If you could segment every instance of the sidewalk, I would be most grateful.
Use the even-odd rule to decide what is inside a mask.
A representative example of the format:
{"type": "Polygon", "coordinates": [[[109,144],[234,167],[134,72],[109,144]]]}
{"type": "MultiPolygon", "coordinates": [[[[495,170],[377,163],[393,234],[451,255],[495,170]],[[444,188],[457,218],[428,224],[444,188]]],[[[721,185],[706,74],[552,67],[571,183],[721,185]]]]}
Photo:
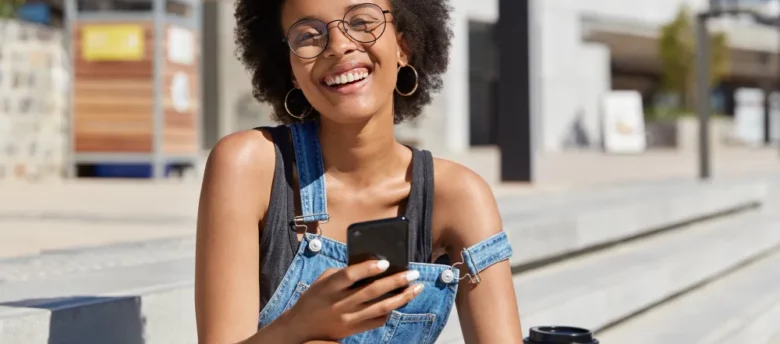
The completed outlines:
{"type": "MultiPolygon", "coordinates": [[[[79,180],[60,183],[49,182],[41,184],[0,183],[0,259],[35,254],[41,251],[141,241],[164,238],[190,237],[194,234],[200,184],[198,180],[139,181],[119,180],[79,180]]],[[[538,196],[582,189],[599,192],[630,186],[652,188],[653,184],[666,181],[694,179],[697,175],[696,155],[692,152],[653,151],[639,156],[623,156],[607,155],[597,152],[572,152],[549,154],[538,157],[536,171],[539,181],[532,185],[517,183],[503,184],[493,183],[496,197],[538,196]]],[[[731,149],[715,152],[713,159],[713,174],[717,179],[757,175],[780,174],[780,155],[775,148],[759,149],[731,149]]],[[[451,157],[478,172],[489,181],[498,180],[497,150],[477,149],[469,155],[451,157]]]]}
{"type": "Polygon", "coordinates": [[[190,182],[181,183],[171,182],[78,180],[73,182],[34,185],[12,184],[0,184],[0,258],[35,254],[43,250],[51,250],[126,242],[194,235],[200,183],[190,182]]]}

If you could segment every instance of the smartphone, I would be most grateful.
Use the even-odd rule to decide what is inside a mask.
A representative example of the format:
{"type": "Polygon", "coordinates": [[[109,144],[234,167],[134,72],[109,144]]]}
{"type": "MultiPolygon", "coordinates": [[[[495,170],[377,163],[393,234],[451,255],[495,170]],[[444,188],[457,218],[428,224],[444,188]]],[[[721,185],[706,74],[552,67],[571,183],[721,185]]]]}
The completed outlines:
{"type": "MultiPolygon", "coordinates": [[[[347,234],[348,265],[352,265],[371,260],[377,260],[386,259],[390,264],[388,270],[379,275],[362,280],[354,284],[352,288],[358,288],[369,284],[376,280],[408,270],[410,253],[409,236],[409,220],[403,216],[399,217],[356,223],[348,227],[347,234]]],[[[399,294],[405,288],[400,288],[385,295],[379,299],[382,299],[399,294]]]]}

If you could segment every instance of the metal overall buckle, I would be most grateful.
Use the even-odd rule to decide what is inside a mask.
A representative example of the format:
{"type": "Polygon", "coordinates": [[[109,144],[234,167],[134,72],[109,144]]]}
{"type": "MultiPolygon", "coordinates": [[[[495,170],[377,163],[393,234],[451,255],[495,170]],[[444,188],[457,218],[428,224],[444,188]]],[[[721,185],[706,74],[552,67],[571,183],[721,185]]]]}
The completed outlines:
{"type": "MultiPolygon", "coordinates": [[[[324,216],[327,218],[323,221],[316,221],[316,231],[314,239],[309,240],[308,247],[312,252],[317,253],[321,251],[322,247],[322,240],[321,242],[322,230],[320,224],[328,223],[330,219],[330,215],[327,213],[321,213],[317,214],[307,215],[308,216],[324,216]]],[[[296,228],[302,228],[306,234],[309,228],[304,221],[304,216],[296,216],[294,219],[294,224],[296,228]]]]}
{"type": "MultiPolygon", "coordinates": [[[[456,280],[455,277],[455,273],[452,271],[457,268],[458,265],[462,265],[464,262],[456,262],[449,269],[442,272],[441,277],[442,281],[448,284],[456,280]]],[[[469,277],[470,283],[475,284],[475,285],[481,283],[481,279],[479,273],[480,272],[476,272],[473,277],[470,273],[467,273],[457,279],[457,282],[469,277]]]]}

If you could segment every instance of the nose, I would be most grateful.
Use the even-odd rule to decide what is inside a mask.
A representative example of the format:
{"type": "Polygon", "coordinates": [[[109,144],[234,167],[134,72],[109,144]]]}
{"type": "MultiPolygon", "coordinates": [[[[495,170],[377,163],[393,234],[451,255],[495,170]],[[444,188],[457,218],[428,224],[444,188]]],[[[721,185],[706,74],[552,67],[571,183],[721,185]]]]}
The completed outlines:
{"type": "Polygon", "coordinates": [[[329,39],[330,41],[323,55],[327,57],[338,57],[346,55],[357,50],[358,50],[358,44],[348,36],[344,28],[343,22],[338,21],[328,26],[329,34],[329,39]]]}

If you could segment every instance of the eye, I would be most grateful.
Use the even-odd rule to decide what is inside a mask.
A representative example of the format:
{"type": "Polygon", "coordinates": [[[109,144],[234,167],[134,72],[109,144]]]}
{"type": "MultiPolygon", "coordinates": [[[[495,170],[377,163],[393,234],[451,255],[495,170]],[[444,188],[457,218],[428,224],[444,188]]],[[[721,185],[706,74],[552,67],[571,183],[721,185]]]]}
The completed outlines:
{"type": "Polygon", "coordinates": [[[304,20],[294,25],[290,30],[288,39],[295,45],[303,46],[317,42],[324,35],[325,29],[325,24],[316,20],[304,20]]]}
{"type": "Polygon", "coordinates": [[[362,16],[356,16],[350,19],[348,24],[351,29],[358,31],[369,32],[373,30],[378,27],[381,23],[377,19],[368,17],[369,16],[360,15],[362,16]]]}
{"type": "Polygon", "coordinates": [[[313,43],[317,41],[321,38],[322,34],[318,32],[304,32],[296,36],[295,44],[304,44],[313,43]]]}

